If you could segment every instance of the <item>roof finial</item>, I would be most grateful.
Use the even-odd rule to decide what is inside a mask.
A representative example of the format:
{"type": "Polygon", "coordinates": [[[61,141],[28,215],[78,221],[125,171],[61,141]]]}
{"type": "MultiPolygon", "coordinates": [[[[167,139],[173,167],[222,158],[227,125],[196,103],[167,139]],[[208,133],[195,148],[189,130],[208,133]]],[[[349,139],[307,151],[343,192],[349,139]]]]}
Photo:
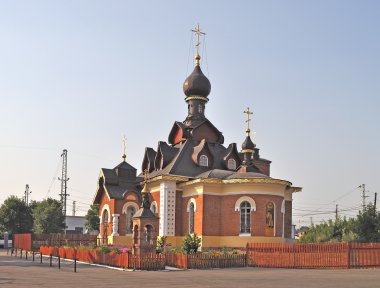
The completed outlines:
{"type": "Polygon", "coordinates": [[[199,22],[195,28],[195,29],[190,30],[195,33],[197,37],[196,48],[196,52],[195,61],[197,66],[201,65],[200,64],[200,60],[201,58],[199,53],[200,39],[200,35],[206,35],[206,33],[202,32],[200,29],[199,22]]]}
{"type": "Polygon", "coordinates": [[[252,113],[254,112],[251,112],[249,107],[248,106],[246,111],[243,111],[243,113],[247,114],[247,120],[245,121],[247,124],[246,135],[249,136],[250,136],[250,128],[249,123],[251,120],[250,115],[254,114],[252,113]]]}
{"type": "Polygon", "coordinates": [[[124,134],[122,139],[123,147],[123,153],[122,157],[124,162],[126,161],[126,141],[127,139],[125,135],[124,134]]]}

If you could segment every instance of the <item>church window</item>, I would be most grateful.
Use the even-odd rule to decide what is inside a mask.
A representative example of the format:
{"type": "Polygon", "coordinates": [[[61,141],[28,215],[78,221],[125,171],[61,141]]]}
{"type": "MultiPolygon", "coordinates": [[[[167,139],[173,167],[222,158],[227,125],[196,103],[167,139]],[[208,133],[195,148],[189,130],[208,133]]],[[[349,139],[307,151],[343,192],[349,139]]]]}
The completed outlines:
{"type": "Polygon", "coordinates": [[[250,233],[251,231],[250,214],[251,210],[251,206],[249,202],[245,201],[243,201],[240,205],[240,233],[250,233]]]}
{"type": "Polygon", "coordinates": [[[133,217],[136,211],[135,207],[132,206],[128,206],[126,213],[126,234],[132,234],[133,230],[133,217]]]}
{"type": "Polygon", "coordinates": [[[208,157],[205,155],[201,155],[199,159],[199,165],[201,166],[208,167],[208,157]]]}
{"type": "Polygon", "coordinates": [[[189,233],[192,234],[194,233],[194,216],[195,208],[194,203],[191,202],[189,206],[189,233]]]}
{"type": "Polygon", "coordinates": [[[152,203],[151,206],[151,211],[155,214],[157,214],[157,205],[154,203],[152,203]]]}
{"type": "Polygon", "coordinates": [[[266,206],[266,226],[269,228],[274,228],[274,204],[271,202],[269,202],[266,206]]]}
{"type": "Polygon", "coordinates": [[[236,161],[233,159],[229,159],[227,163],[227,165],[228,169],[233,170],[237,169],[236,168],[236,161]]]}
{"type": "Polygon", "coordinates": [[[198,106],[198,111],[199,113],[203,113],[203,108],[201,104],[198,106]]]}

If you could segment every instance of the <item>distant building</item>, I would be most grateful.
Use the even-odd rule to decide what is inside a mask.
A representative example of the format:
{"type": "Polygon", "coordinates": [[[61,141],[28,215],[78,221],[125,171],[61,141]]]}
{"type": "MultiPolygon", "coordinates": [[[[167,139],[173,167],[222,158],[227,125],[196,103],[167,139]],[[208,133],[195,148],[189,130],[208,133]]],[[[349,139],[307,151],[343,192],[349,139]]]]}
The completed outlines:
{"type": "Polygon", "coordinates": [[[66,224],[67,228],[65,229],[65,233],[68,234],[84,234],[86,229],[85,226],[85,217],[83,216],[66,216],[66,224]]]}
{"type": "MultiPolygon", "coordinates": [[[[245,247],[247,242],[281,242],[292,241],[292,193],[303,190],[298,187],[294,187],[290,181],[270,177],[270,161],[261,157],[259,151],[252,139],[249,124],[251,111],[246,110],[248,126],[239,152],[236,142],[224,146],[224,135],[205,117],[205,109],[211,89],[210,81],[202,72],[200,65],[200,57],[197,51],[195,68],[184,82],[183,87],[188,113],[184,121],[175,121],[168,136],[168,142],[159,141],[156,149],[146,147],[142,162],[142,171],[146,171],[147,185],[150,201],[150,208],[159,220],[157,235],[168,236],[168,241],[175,246],[180,246],[185,235],[195,233],[202,238],[202,247],[245,247]]],[[[122,162],[113,169],[101,169],[98,181],[98,188],[93,202],[100,205],[99,213],[100,219],[100,238],[108,239],[108,243],[116,243],[132,245],[133,237],[140,228],[133,226],[133,219],[141,207],[142,197],[143,173],[137,175],[137,170],[125,161],[125,153],[122,162]]],[[[158,108],[155,115],[141,115],[152,122],[152,129],[163,130],[156,123],[160,113],[168,113],[176,108],[165,102],[162,107],[158,108]]],[[[236,105],[231,94],[231,100],[225,105],[236,105]]],[[[235,116],[229,114],[224,116],[230,118],[235,116]]]]}

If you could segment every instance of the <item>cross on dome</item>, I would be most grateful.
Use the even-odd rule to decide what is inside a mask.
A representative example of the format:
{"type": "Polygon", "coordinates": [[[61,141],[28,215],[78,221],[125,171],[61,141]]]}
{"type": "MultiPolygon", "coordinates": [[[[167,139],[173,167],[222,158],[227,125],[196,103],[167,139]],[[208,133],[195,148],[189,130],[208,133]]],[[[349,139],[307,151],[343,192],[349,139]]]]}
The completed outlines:
{"type": "Polygon", "coordinates": [[[122,157],[124,162],[126,161],[126,141],[127,139],[125,135],[124,134],[122,139],[123,149],[123,153],[122,157]]]}
{"type": "Polygon", "coordinates": [[[249,121],[250,122],[251,120],[250,115],[253,115],[253,112],[251,112],[249,107],[248,106],[246,111],[243,111],[243,114],[244,112],[247,116],[247,120],[245,121],[247,124],[247,129],[246,131],[248,137],[250,133],[249,121]]]}
{"type": "Polygon", "coordinates": [[[197,38],[196,47],[196,55],[195,59],[196,61],[196,65],[198,65],[200,64],[200,60],[201,58],[199,53],[200,39],[200,35],[206,35],[206,33],[202,32],[200,29],[200,27],[198,23],[194,30],[193,28],[191,31],[195,33],[197,38]]]}

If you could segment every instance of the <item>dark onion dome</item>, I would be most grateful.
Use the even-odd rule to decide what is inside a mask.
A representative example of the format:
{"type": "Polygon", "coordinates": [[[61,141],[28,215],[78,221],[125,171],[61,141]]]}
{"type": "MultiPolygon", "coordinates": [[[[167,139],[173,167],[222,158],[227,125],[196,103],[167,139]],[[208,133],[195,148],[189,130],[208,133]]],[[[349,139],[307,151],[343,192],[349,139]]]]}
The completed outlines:
{"type": "Polygon", "coordinates": [[[211,90],[211,86],[210,82],[207,77],[203,74],[201,69],[199,65],[196,65],[193,71],[186,79],[183,85],[183,90],[184,94],[188,97],[195,96],[200,96],[204,98],[205,98],[209,95],[211,90]]]}
{"type": "Polygon", "coordinates": [[[250,153],[254,152],[255,145],[252,141],[249,135],[247,135],[244,142],[243,141],[242,147],[242,151],[243,153],[248,152],[252,152],[250,153]]]}

